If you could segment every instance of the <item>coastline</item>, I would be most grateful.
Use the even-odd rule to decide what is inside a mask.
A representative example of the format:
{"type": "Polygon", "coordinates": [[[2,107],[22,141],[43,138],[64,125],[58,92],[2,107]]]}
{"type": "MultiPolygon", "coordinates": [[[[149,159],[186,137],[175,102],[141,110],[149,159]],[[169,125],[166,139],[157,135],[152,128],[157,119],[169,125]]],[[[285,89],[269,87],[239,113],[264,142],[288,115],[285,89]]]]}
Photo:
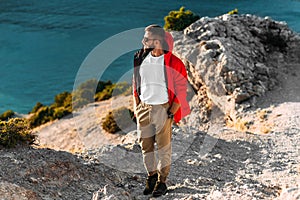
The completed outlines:
{"type": "MultiPolygon", "coordinates": [[[[181,6],[181,2],[173,2],[169,4],[165,2],[160,2],[150,5],[146,2],[139,5],[130,4],[119,7],[121,1],[114,1],[104,4],[113,10],[121,9],[125,17],[119,17],[115,15],[111,17],[107,17],[106,11],[99,12],[103,7],[103,2],[94,2],[93,7],[79,1],[71,2],[68,0],[64,2],[65,10],[56,1],[52,3],[35,3],[29,6],[24,2],[20,2],[12,1],[3,3],[3,12],[0,18],[3,22],[1,25],[0,30],[3,41],[1,48],[1,55],[4,63],[0,67],[3,73],[1,93],[1,104],[2,108],[0,114],[9,108],[18,112],[18,110],[6,105],[19,104],[22,110],[24,105],[28,105],[25,111],[20,113],[26,114],[35,103],[39,101],[46,104],[50,104],[57,93],[64,91],[71,91],[78,68],[87,53],[103,40],[121,31],[138,27],[142,27],[149,23],[163,23],[163,17],[168,14],[169,10],[177,9],[181,6]],[[160,5],[156,12],[150,12],[160,5]],[[20,8],[24,8],[24,12],[18,12],[20,8]],[[136,9],[143,10],[143,12],[136,12],[136,9]],[[25,91],[20,91],[23,87],[25,91]],[[147,4],[148,8],[144,8],[147,4]],[[79,13],[84,15],[77,15],[79,13]]],[[[290,0],[284,1],[277,0],[275,1],[262,1],[255,4],[247,1],[238,2],[214,3],[205,0],[203,4],[199,4],[195,1],[185,2],[185,7],[202,16],[208,16],[213,17],[224,13],[237,7],[241,13],[252,13],[262,17],[269,16],[277,21],[286,21],[291,28],[298,33],[300,32],[299,11],[299,1],[290,0]]],[[[118,66],[111,69],[116,71],[127,66],[131,67],[131,58],[118,61],[118,66]]]]}
{"type": "MultiPolygon", "coordinates": [[[[225,15],[214,18],[202,18],[181,32],[172,32],[175,39],[175,52],[185,62],[195,94],[191,98],[192,114],[181,124],[173,127],[173,155],[172,170],[168,182],[169,192],[161,199],[210,199],[214,200],[237,199],[254,200],[252,198],[284,200],[289,196],[296,199],[300,192],[300,128],[300,57],[300,36],[295,34],[283,23],[251,15],[245,16],[232,16],[225,15]],[[269,38],[273,39],[268,44],[269,38]]],[[[103,199],[114,198],[147,200],[149,196],[142,195],[145,177],[141,153],[137,140],[136,126],[122,135],[109,135],[102,131],[99,124],[109,109],[121,106],[132,107],[131,96],[120,96],[114,99],[89,104],[69,116],[37,128],[35,133],[40,135],[40,148],[32,147],[23,147],[12,149],[0,149],[0,156],[3,160],[1,170],[0,194],[7,195],[16,194],[20,196],[25,193],[31,196],[26,199],[54,198],[77,199],[103,199]]]]}

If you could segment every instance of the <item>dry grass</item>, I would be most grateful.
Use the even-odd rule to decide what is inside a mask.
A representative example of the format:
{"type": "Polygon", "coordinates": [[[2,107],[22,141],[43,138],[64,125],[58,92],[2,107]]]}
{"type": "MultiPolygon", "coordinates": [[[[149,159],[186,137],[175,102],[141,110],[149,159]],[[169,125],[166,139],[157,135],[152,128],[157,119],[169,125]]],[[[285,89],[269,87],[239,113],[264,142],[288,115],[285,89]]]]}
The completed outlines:
{"type": "Polygon", "coordinates": [[[265,110],[261,110],[256,113],[258,118],[259,118],[260,121],[263,121],[267,119],[267,111],[265,110]]]}
{"type": "Polygon", "coordinates": [[[260,132],[265,134],[270,133],[271,129],[269,126],[264,125],[260,128],[260,132]]]}
{"type": "Polygon", "coordinates": [[[252,116],[244,117],[240,117],[236,119],[233,119],[228,116],[225,118],[227,126],[232,128],[238,131],[244,132],[248,132],[247,131],[259,134],[267,134],[271,132],[272,130],[272,122],[271,124],[268,120],[268,118],[270,111],[264,110],[259,110],[251,117],[252,116]]]}
{"type": "Polygon", "coordinates": [[[246,120],[239,118],[235,121],[231,120],[226,120],[226,124],[227,126],[235,129],[239,131],[246,132],[249,128],[249,126],[250,122],[246,120]]]}

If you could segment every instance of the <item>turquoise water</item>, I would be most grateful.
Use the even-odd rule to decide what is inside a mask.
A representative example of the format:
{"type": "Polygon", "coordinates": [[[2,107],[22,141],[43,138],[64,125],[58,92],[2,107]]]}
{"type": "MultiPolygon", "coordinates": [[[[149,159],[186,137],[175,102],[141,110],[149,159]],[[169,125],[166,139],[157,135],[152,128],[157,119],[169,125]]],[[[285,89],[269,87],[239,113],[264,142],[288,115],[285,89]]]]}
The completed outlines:
{"type": "MultiPolygon", "coordinates": [[[[144,0],[137,1],[105,0],[101,1],[91,0],[87,1],[77,0],[54,0],[50,1],[32,0],[0,0],[0,77],[0,113],[10,109],[22,113],[27,113],[38,101],[49,105],[53,100],[55,95],[63,91],[72,91],[76,74],[81,64],[90,51],[101,42],[109,37],[126,30],[145,26],[152,23],[164,24],[163,18],[171,10],[177,10],[182,5],[201,16],[218,16],[238,7],[240,14],[249,13],[264,17],[269,16],[275,20],[284,21],[296,32],[300,32],[300,0],[282,0],[252,1],[240,0],[228,1],[212,0],[198,1],[194,0],[186,1],[168,1],[152,2],[144,0]]],[[[128,53],[116,60],[101,79],[116,81],[118,76],[132,67],[132,53],[128,53]]]]}

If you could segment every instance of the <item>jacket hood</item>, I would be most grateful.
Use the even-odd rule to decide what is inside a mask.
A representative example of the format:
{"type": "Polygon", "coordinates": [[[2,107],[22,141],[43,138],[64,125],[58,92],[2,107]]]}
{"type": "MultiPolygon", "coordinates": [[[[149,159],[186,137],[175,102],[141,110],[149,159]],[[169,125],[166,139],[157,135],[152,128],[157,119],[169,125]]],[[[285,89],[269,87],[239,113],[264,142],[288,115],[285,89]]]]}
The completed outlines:
{"type": "Polygon", "coordinates": [[[172,35],[168,32],[166,30],[165,35],[165,40],[168,45],[168,51],[171,52],[172,52],[173,48],[173,45],[174,41],[172,35]]]}

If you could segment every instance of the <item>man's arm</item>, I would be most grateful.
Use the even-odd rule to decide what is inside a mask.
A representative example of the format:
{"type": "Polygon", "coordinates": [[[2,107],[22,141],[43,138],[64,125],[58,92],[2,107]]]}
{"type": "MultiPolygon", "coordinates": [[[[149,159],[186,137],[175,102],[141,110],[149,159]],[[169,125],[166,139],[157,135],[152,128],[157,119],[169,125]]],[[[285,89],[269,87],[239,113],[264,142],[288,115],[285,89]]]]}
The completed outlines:
{"type": "Polygon", "coordinates": [[[168,110],[174,114],[179,110],[182,105],[181,104],[185,99],[186,101],[187,82],[187,75],[185,67],[181,60],[176,57],[177,59],[177,63],[176,61],[177,66],[177,70],[175,72],[175,70],[173,71],[174,75],[173,79],[175,84],[174,85],[175,94],[175,98],[170,109],[168,110]]]}

